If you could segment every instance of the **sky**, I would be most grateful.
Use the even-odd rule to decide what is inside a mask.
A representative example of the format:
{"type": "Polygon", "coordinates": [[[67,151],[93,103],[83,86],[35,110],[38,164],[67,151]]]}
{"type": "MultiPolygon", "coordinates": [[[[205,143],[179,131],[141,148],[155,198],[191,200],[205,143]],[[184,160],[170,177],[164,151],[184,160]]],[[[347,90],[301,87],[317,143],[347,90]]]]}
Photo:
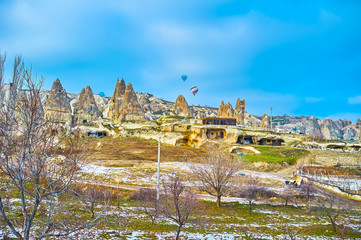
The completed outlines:
{"type": "Polygon", "coordinates": [[[131,83],[137,92],[150,93],[165,100],[174,101],[180,93],[184,95],[189,105],[203,105],[218,107],[223,99],[235,106],[237,98],[246,99],[246,111],[256,115],[267,113],[272,106],[274,115],[314,116],[324,118],[356,120],[361,114],[361,1],[357,0],[305,0],[301,1],[237,0],[105,0],[101,1],[85,0],[0,0],[0,53],[7,55],[6,76],[10,78],[13,58],[21,54],[27,66],[32,66],[33,72],[45,77],[44,89],[50,89],[54,79],[59,78],[67,92],[78,93],[89,84],[95,93],[104,92],[106,96],[112,96],[117,78],[122,78],[131,83]],[[195,97],[190,91],[191,86],[197,86],[200,90],[195,97]],[[184,73],[189,77],[184,83],[181,78],[184,73]]]}

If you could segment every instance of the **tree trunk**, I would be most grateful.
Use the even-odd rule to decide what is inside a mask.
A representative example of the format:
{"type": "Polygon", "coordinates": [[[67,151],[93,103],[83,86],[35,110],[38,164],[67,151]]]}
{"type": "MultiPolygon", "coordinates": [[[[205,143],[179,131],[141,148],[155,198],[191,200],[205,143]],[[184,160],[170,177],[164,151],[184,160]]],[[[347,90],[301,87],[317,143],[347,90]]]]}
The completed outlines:
{"type": "Polygon", "coordinates": [[[288,199],[286,197],[285,202],[285,206],[289,205],[288,204],[288,199]]]}
{"type": "Polygon", "coordinates": [[[335,222],[333,218],[329,215],[328,217],[329,217],[333,227],[334,232],[337,233],[336,223],[335,222]]]}
{"type": "Polygon", "coordinates": [[[249,201],[249,212],[250,216],[252,212],[252,203],[253,202],[249,201]]]}
{"type": "Polygon", "coordinates": [[[95,215],[94,212],[94,205],[95,205],[92,201],[91,205],[91,209],[92,217],[93,219],[95,215]]]}
{"type": "Polygon", "coordinates": [[[178,240],[179,238],[180,233],[182,228],[182,225],[180,225],[178,229],[177,234],[175,240],[178,240]]]}
{"type": "Polygon", "coordinates": [[[217,196],[217,203],[216,201],[217,207],[221,207],[221,196],[217,196]]]}

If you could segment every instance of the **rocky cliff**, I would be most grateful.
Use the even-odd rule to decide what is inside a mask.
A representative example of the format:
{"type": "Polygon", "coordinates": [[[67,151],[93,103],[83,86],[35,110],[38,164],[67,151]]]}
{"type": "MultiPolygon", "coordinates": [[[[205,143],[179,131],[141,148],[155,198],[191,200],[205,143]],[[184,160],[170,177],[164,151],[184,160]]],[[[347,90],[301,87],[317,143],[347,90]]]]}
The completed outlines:
{"type": "Polygon", "coordinates": [[[67,95],[66,91],[65,90],[62,86],[59,79],[56,79],[54,82],[50,91],[44,108],[45,112],[45,117],[49,119],[54,119],[55,117],[57,121],[62,122],[71,122],[71,115],[70,100],[71,100],[67,95]]]}
{"type": "Polygon", "coordinates": [[[357,123],[353,125],[351,121],[338,119],[339,120],[333,120],[329,118],[322,120],[313,116],[311,117],[302,117],[298,118],[294,117],[287,117],[286,124],[280,126],[281,129],[284,129],[289,131],[293,131],[293,129],[297,129],[298,131],[311,137],[317,139],[343,140],[348,141],[357,141],[360,135],[358,130],[357,123]]]}
{"type": "Polygon", "coordinates": [[[94,97],[92,90],[88,85],[85,89],[83,88],[79,96],[79,98],[76,104],[75,103],[74,120],[75,122],[82,123],[92,122],[98,120],[102,115],[101,111],[99,110],[94,97]]]}
{"type": "Polygon", "coordinates": [[[236,104],[234,111],[234,117],[236,118],[237,124],[239,124],[244,125],[245,111],[245,100],[240,100],[242,99],[238,98],[236,104]]]}
{"type": "Polygon", "coordinates": [[[109,105],[109,109],[107,114],[108,118],[113,119],[118,119],[119,117],[119,109],[122,104],[123,99],[125,92],[125,82],[123,78],[121,80],[117,79],[116,85],[114,91],[114,92],[109,105]]]}
{"type": "Polygon", "coordinates": [[[142,107],[139,102],[136,94],[131,83],[128,83],[126,86],[124,95],[122,103],[119,109],[119,117],[118,119],[114,119],[115,122],[130,121],[141,121],[145,120],[145,114],[142,107]]]}
{"type": "Polygon", "coordinates": [[[183,95],[179,95],[176,100],[174,105],[173,110],[177,115],[180,115],[189,116],[188,105],[187,101],[186,100],[183,95]]]}
{"type": "Polygon", "coordinates": [[[217,112],[218,117],[233,118],[234,112],[233,108],[230,102],[229,101],[226,105],[222,100],[220,107],[218,109],[218,114],[217,112]]]}
{"type": "MultiPolygon", "coordinates": [[[[183,115],[186,109],[188,109],[188,114],[196,118],[211,117],[233,117],[237,119],[237,123],[243,125],[248,128],[256,128],[261,127],[267,129],[268,125],[270,119],[266,120],[266,116],[263,117],[263,121],[251,114],[245,111],[245,101],[238,98],[234,111],[231,104],[222,102],[219,108],[215,108],[202,106],[189,106],[180,96],[178,101],[174,102],[167,101],[156,97],[148,93],[135,93],[131,84],[125,85],[124,80],[117,80],[116,86],[112,97],[102,97],[98,95],[90,93],[90,88],[82,90],[81,94],[75,94],[67,93],[60,83],[58,78],[53,84],[51,90],[41,90],[41,100],[47,117],[60,116],[60,122],[69,122],[73,119],[84,120],[92,119],[92,121],[102,114],[103,118],[107,118],[116,123],[123,121],[154,120],[161,117],[174,114],[174,109],[177,109],[178,114],[183,115]]],[[[322,120],[314,117],[279,116],[275,118],[284,118],[285,122],[278,122],[276,127],[290,132],[296,129],[300,132],[317,139],[334,139],[350,141],[360,141],[361,119],[354,123],[347,120],[336,120],[326,119],[322,120]]],[[[11,95],[10,90],[10,86],[6,85],[0,90],[0,99],[3,103],[11,95]]]]}
{"type": "Polygon", "coordinates": [[[270,127],[270,119],[266,113],[265,113],[262,118],[261,122],[260,123],[260,128],[267,129],[271,128],[270,127]]]}

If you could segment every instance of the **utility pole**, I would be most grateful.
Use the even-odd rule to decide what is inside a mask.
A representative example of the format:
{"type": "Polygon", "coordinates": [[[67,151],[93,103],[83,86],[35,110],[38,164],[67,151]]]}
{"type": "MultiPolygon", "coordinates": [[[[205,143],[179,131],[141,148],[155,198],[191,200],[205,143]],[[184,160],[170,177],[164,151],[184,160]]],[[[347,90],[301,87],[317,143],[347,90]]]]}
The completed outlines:
{"type": "Polygon", "coordinates": [[[157,186],[157,200],[159,200],[160,188],[160,149],[161,137],[159,137],[158,142],[158,171],[157,186]]]}
{"type": "Polygon", "coordinates": [[[270,124],[271,122],[270,127],[272,131],[272,126],[273,122],[272,117],[272,107],[270,107],[270,124]]]}

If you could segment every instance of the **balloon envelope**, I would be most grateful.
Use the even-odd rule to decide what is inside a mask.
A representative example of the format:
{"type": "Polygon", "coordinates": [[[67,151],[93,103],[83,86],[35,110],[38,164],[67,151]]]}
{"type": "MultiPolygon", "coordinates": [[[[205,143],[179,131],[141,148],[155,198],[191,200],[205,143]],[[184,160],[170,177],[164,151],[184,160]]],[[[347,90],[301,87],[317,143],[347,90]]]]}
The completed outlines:
{"type": "Polygon", "coordinates": [[[99,92],[99,94],[98,95],[102,97],[106,96],[105,95],[105,93],[103,92],[99,92]]]}
{"type": "Polygon", "coordinates": [[[182,75],[181,77],[184,82],[187,78],[187,75],[182,75]]]}
{"type": "Polygon", "coordinates": [[[197,87],[198,86],[194,86],[190,88],[190,90],[193,94],[195,96],[199,90],[197,87]]]}

